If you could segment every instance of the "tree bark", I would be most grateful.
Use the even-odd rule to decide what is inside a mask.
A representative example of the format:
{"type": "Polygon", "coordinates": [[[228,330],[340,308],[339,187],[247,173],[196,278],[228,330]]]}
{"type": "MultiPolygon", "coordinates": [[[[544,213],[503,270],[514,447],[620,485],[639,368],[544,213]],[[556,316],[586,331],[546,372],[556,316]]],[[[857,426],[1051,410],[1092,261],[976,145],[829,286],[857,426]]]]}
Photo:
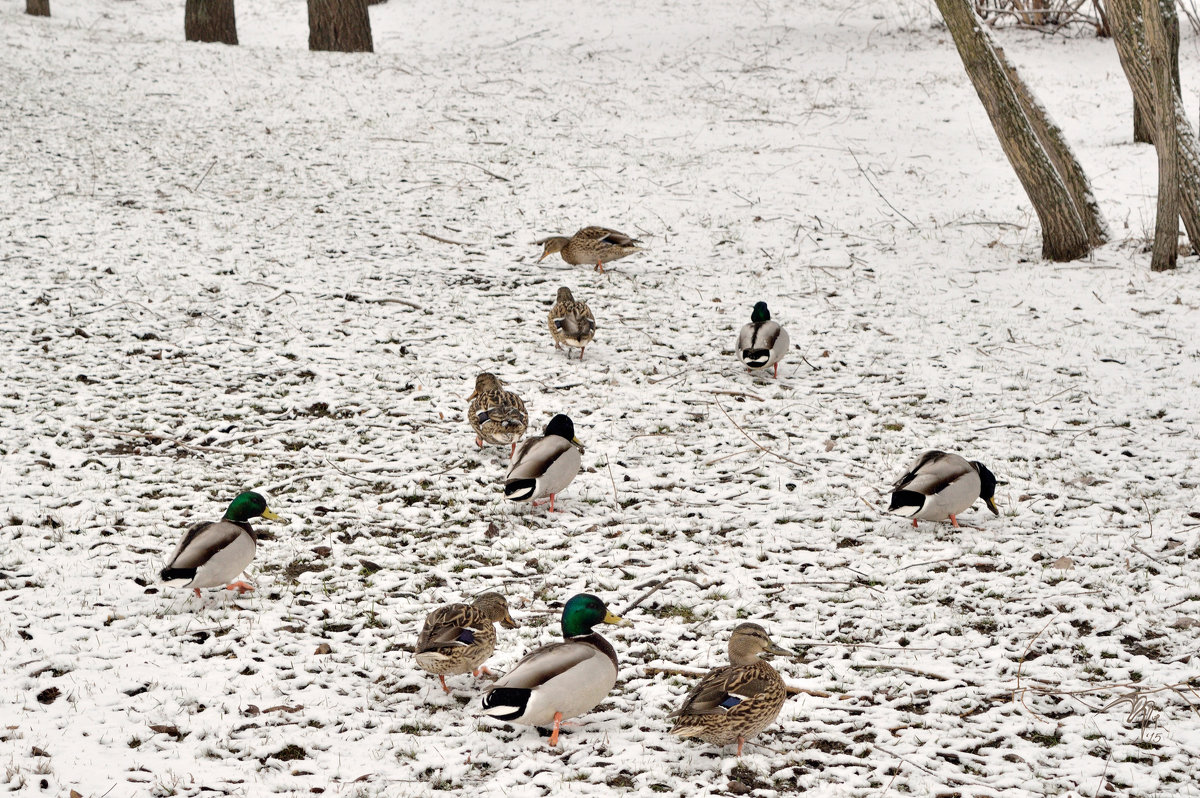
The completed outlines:
{"type": "Polygon", "coordinates": [[[186,41],[213,42],[238,45],[234,4],[234,0],[185,0],[185,37],[186,41]]]}
{"type": "Polygon", "coordinates": [[[1038,140],[1064,183],[1082,223],[1090,245],[1096,247],[1103,245],[1109,239],[1109,234],[1085,173],[1075,157],[1060,128],[1056,125],[1008,60],[1001,47],[993,45],[993,49],[1009,80],[1038,140]]]}
{"type": "Polygon", "coordinates": [[[1073,260],[1088,254],[1090,248],[1081,217],[1064,182],[1038,138],[1002,65],[968,0],[935,0],[953,38],[965,68],[988,114],[1004,152],[1034,206],[1042,228],[1042,256],[1057,261],[1073,260]]]}
{"type": "Polygon", "coordinates": [[[373,52],[373,45],[367,0],[307,0],[310,36],[309,47],[312,51],[373,52]]]}
{"type": "MultiPolygon", "coordinates": [[[[1180,36],[1179,19],[1173,4],[1164,3],[1161,7],[1166,21],[1166,30],[1171,57],[1171,70],[1175,91],[1181,93],[1181,84],[1179,62],[1179,52],[1180,36]]],[[[1156,123],[1154,119],[1146,119],[1135,101],[1133,120],[1133,141],[1139,143],[1153,143],[1153,137],[1156,123]]]]}
{"type": "MultiPolygon", "coordinates": [[[[1135,101],[1145,115],[1152,119],[1156,118],[1155,91],[1139,0],[1109,0],[1108,10],[1113,23],[1113,39],[1116,45],[1121,64],[1134,95],[1135,101]]],[[[1194,251],[1200,242],[1200,145],[1188,121],[1178,94],[1174,94],[1171,105],[1177,141],[1176,161],[1179,185],[1179,212],[1194,251]]]]}
{"type": "Polygon", "coordinates": [[[1158,189],[1156,222],[1151,267],[1152,271],[1165,271],[1175,268],[1178,254],[1178,141],[1173,118],[1176,100],[1176,89],[1171,67],[1169,34],[1157,0],[1142,0],[1143,17],[1150,57],[1156,107],[1154,139],[1158,157],[1158,189]]]}
{"type": "Polygon", "coordinates": [[[50,7],[49,0],[26,0],[26,13],[29,15],[50,17],[50,7]]]}

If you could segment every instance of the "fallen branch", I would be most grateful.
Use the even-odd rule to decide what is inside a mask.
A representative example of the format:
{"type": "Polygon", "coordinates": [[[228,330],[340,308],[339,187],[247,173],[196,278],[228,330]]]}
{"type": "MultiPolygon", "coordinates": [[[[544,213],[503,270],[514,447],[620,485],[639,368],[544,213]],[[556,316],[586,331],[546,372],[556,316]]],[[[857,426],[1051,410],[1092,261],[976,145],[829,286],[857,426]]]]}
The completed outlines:
{"type": "Polygon", "coordinates": [[[738,397],[747,397],[761,402],[765,400],[758,396],[750,393],[745,392],[722,390],[709,390],[708,393],[738,397]]]}
{"type": "Polygon", "coordinates": [[[495,173],[478,164],[466,161],[454,159],[445,159],[444,162],[451,163],[455,163],[472,166],[482,171],[486,174],[496,179],[506,182],[511,182],[510,179],[495,173]]]}
{"type": "Polygon", "coordinates": [[[891,203],[875,184],[867,172],[862,166],[853,150],[846,148],[851,155],[859,171],[864,177],[872,188],[885,203],[911,226],[915,230],[920,228],[902,212],[891,203]]]}
{"type": "MultiPolygon", "coordinates": [[[[661,674],[694,677],[705,677],[706,672],[680,668],[654,666],[648,665],[643,667],[644,673],[649,676],[661,674]]],[[[843,701],[850,696],[835,696],[835,694],[824,691],[786,685],[788,695],[802,694],[825,698],[836,697],[843,701]]]]}
{"type": "Polygon", "coordinates": [[[652,586],[652,588],[623,610],[620,614],[623,616],[640,605],[653,594],[669,583],[677,581],[686,581],[702,589],[707,589],[715,585],[705,585],[690,577],[682,576],[675,576],[662,580],[652,580],[637,586],[633,589],[640,589],[652,586]]]}
{"type": "Polygon", "coordinates": [[[927,678],[931,678],[942,681],[959,681],[971,686],[980,686],[975,682],[959,677],[953,677],[896,664],[870,663],[866,664],[850,664],[851,669],[858,670],[895,670],[927,678]]]}
{"type": "Polygon", "coordinates": [[[419,230],[415,233],[440,242],[459,246],[472,247],[477,245],[471,243],[452,240],[424,231],[419,230]]]}
{"type": "Polygon", "coordinates": [[[618,508],[620,507],[620,503],[615,482],[608,457],[606,453],[605,457],[606,461],[606,465],[612,486],[614,495],[614,502],[618,508]]]}
{"type": "MultiPolygon", "coordinates": [[[[804,469],[805,465],[786,457],[766,447],[759,443],[752,437],[739,425],[732,418],[719,401],[714,400],[714,403],[721,411],[734,427],[756,447],[763,452],[804,469]]],[[[807,470],[803,471],[807,474],[807,470]]]]}

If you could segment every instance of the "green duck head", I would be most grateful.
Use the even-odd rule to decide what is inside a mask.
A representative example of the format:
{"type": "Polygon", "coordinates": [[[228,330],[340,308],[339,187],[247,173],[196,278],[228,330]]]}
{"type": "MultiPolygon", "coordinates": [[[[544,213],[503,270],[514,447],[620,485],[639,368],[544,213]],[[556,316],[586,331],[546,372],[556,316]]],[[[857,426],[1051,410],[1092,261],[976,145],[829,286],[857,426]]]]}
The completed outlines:
{"type": "Polygon", "coordinates": [[[623,624],[623,619],[610,612],[602,600],[592,594],[577,594],[568,600],[563,610],[561,622],[563,637],[567,639],[589,635],[595,625],[602,623],[611,624],[623,624]]]}
{"type": "Polygon", "coordinates": [[[259,493],[247,491],[238,495],[230,504],[222,519],[242,523],[260,517],[277,521],[280,517],[268,508],[266,501],[259,493]]]}
{"type": "Polygon", "coordinates": [[[751,316],[751,323],[760,323],[771,319],[771,315],[766,303],[762,301],[758,301],[754,306],[751,316]]]}

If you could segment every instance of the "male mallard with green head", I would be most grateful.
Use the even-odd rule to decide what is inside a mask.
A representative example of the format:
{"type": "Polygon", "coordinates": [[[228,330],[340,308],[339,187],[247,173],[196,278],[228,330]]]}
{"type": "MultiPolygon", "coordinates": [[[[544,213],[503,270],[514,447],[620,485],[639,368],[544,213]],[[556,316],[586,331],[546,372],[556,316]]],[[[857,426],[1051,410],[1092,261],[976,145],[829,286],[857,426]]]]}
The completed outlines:
{"type": "Polygon", "coordinates": [[[167,585],[192,587],[197,597],[201,597],[200,588],[223,587],[243,593],[254,590],[252,586],[243,581],[233,581],[252,562],[256,549],[255,531],[247,521],[260,517],[278,521],[278,516],[269,509],[264,498],[258,493],[247,491],[234,498],[220,521],[203,523],[192,527],[181,540],[159,576],[167,585]]]}
{"type": "Polygon", "coordinates": [[[710,671],[685,699],[683,706],[668,716],[675,719],[671,734],[681,737],[697,737],[711,744],[722,746],[737,742],[737,756],[741,755],[745,741],[760,732],[776,719],[787,697],[786,686],[779,674],[771,665],[758,658],[764,652],[792,656],[791,652],[774,645],[764,627],[754,623],[742,623],[733,630],[728,645],[730,664],[710,671]]]}
{"type": "Polygon", "coordinates": [[[556,347],[560,349],[564,346],[579,349],[581,362],[583,358],[585,347],[593,340],[596,328],[594,316],[586,303],[575,300],[570,289],[564,286],[558,289],[556,300],[548,315],[548,326],[556,347]]]}
{"type": "Polygon", "coordinates": [[[748,369],[755,370],[774,366],[774,377],[778,376],[778,363],[790,348],[790,339],[786,330],[777,322],[772,320],[767,304],[761,301],[754,305],[750,321],[740,329],[736,347],[739,358],[748,369]]]}
{"type": "Polygon", "coordinates": [[[934,450],[922,453],[901,477],[893,485],[889,512],[911,518],[913,527],[917,527],[918,520],[940,521],[949,519],[954,527],[959,528],[956,516],[971,506],[978,499],[982,499],[993,514],[998,515],[999,511],[994,499],[994,493],[998,483],[994,474],[979,461],[968,461],[960,455],[934,450]]]}
{"type": "Polygon", "coordinates": [[[569,238],[564,236],[553,236],[534,242],[544,247],[544,251],[538,262],[555,253],[560,253],[563,260],[571,265],[595,264],[595,271],[603,272],[603,264],[620,259],[643,250],[640,240],[632,238],[620,232],[599,226],[589,226],[579,230],[569,238]]]}
{"type": "Polygon", "coordinates": [[[469,404],[467,413],[469,422],[476,434],[476,443],[481,449],[484,442],[494,445],[511,445],[510,455],[516,450],[516,443],[527,431],[528,416],[524,403],[515,393],[504,389],[500,380],[493,374],[485,372],[477,376],[474,392],[468,397],[469,404]]]}
{"type": "Polygon", "coordinates": [[[543,436],[526,439],[513,454],[509,469],[505,477],[504,494],[507,499],[519,502],[528,501],[537,504],[537,499],[549,496],[549,512],[553,512],[555,496],[573,480],[581,468],[583,447],[576,437],[572,420],[564,414],[558,414],[552,418],[545,429],[543,436]]]}
{"type": "Polygon", "coordinates": [[[623,620],[609,611],[602,600],[591,594],[577,594],[564,605],[561,621],[563,641],[538,648],[521,659],[514,668],[487,689],[482,699],[483,713],[501,720],[524,725],[542,726],[554,723],[549,745],[556,746],[562,721],[589,712],[607,696],[615,684],[618,668],[616,653],[610,643],[592,628],[599,624],[622,624],[623,620]]]}
{"type": "Polygon", "coordinates": [[[498,593],[489,592],[481,595],[470,604],[455,603],[439,607],[427,616],[418,638],[415,650],[415,659],[423,670],[439,676],[442,688],[447,693],[451,693],[444,676],[471,672],[475,676],[490,672],[483,664],[493,653],[497,639],[496,621],[510,629],[517,627],[510,615],[506,599],[498,593]]]}

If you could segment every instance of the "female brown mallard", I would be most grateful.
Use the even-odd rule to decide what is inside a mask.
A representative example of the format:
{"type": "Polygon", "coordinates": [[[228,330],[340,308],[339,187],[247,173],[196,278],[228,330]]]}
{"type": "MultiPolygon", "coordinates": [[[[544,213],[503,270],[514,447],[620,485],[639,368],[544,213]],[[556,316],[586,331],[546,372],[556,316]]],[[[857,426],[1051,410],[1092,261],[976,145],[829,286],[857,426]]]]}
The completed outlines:
{"type": "Polygon", "coordinates": [[[560,253],[563,260],[571,265],[595,264],[595,271],[603,272],[603,264],[619,259],[643,250],[639,241],[615,230],[596,226],[589,226],[579,230],[570,238],[563,236],[553,236],[534,242],[545,247],[539,262],[554,253],[560,253]]]}
{"type": "Polygon", "coordinates": [[[505,597],[497,593],[489,592],[481,595],[470,604],[455,603],[439,607],[427,616],[417,641],[414,658],[423,670],[439,676],[442,688],[447,693],[451,692],[445,681],[445,676],[471,672],[476,678],[482,673],[491,673],[482,663],[493,653],[497,639],[494,623],[498,622],[510,629],[517,626],[511,617],[505,597]]]}
{"type": "Polygon", "coordinates": [[[786,686],[777,671],[758,657],[764,652],[788,655],[792,653],[773,644],[764,628],[756,623],[742,623],[733,630],[728,645],[728,652],[731,664],[711,670],[687,697],[682,707],[668,716],[676,719],[671,734],[681,737],[697,737],[709,743],[720,746],[737,743],[737,756],[741,755],[744,742],[771,724],[777,717],[787,697],[786,686]]]}
{"type": "Polygon", "coordinates": [[[583,360],[584,350],[594,337],[596,326],[594,316],[586,303],[575,300],[569,288],[560,286],[557,293],[556,300],[548,315],[548,326],[556,347],[561,349],[563,345],[580,350],[580,360],[583,360]]]}
{"type": "Polygon", "coordinates": [[[505,390],[499,379],[493,374],[485,372],[477,376],[474,392],[469,396],[468,421],[476,433],[476,443],[481,449],[484,442],[494,445],[511,445],[510,456],[515,450],[516,442],[527,432],[528,416],[524,403],[515,393],[505,390]]]}

